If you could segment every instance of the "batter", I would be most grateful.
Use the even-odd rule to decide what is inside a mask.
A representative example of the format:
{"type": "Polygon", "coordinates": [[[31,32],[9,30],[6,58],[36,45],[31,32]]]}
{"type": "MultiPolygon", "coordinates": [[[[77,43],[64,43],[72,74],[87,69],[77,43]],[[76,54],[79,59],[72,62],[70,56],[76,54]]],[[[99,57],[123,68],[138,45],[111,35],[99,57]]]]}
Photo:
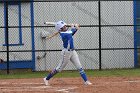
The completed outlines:
{"type": "Polygon", "coordinates": [[[64,68],[68,63],[70,61],[72,62],[79,72],[83,80],[85,85],[91,85],[92,83],[88,80],[85,72],[84,69],[83,69],[81,64],[77,53],[74,49],[74,44],[73,37],[75,33],[76,33],[79,28],[79,25],[77,24],[73,25],[75,24],[71,24],[71,29],[69,30],[66,26],[67,24],[66,23],[62,21],[58,21],[57,23],[56,21],[55,27],[56,29],[59,33],[63,42],[63,50],[61,52],[61,61],[57,67],[50,73],[47,75],[48,76],[44,78],[45,85],[49,85],[49,82],[48,81],[56,74],[62,71],[64,68]]]}

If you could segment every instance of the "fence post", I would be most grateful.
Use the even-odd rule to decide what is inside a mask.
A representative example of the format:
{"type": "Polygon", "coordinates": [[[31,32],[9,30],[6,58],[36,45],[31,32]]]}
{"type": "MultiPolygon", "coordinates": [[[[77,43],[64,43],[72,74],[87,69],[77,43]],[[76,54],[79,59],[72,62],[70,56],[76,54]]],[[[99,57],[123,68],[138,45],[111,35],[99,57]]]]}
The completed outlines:
{"type": "Polygon", "coordinates": [[[99,15],[98,13],[99,17],[99,70],[103,69],[100,67],[102,67],[101,64],[101,9],[100,2],[101,4],[100,0],[98,2],[98,11],[99,15]]]}
{"type": "Polygon", "coordinates": [[[5,1],[6,9],[6,13],[5,11],[6,15],[5,14],[6,18],[5,20],[6,22],[6,40],[7,52],[7,74],[9,74],[9,38],[8,25],[8,1],[5,1]]]}
{"type": "Polygon", "coordinates": [[[32,60],[33,66],[32,67],[32,71],[35,71],[35,42],[34,38],[35,40],[34,33],[34,0],[31,0],[30,5],[30,11],[31,15],[30,13],[31,19],[31,32],[32,46],[32,60]]]}

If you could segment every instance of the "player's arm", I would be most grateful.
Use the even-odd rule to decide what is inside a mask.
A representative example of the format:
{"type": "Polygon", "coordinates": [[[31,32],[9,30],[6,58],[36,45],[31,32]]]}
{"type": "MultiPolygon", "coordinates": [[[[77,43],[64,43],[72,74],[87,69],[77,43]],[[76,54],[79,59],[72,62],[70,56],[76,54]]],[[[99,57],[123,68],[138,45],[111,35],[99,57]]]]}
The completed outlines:
{"type": "Polygon", "coordinates": [[[59,34],[60,31],[59,31],[55,33],[54,34],[47,37],[47,39],[50,39],[55,36],[59,34]]]}
{"type": "Polygon", "coordinates": [[[79,31],[80,26],[79,28],[79,24],[74,24],[76,25],[72,24],[71,25],[71,31],[73,32],[72,35],[74,35],[77,31],[78,29],[79,31]]]}

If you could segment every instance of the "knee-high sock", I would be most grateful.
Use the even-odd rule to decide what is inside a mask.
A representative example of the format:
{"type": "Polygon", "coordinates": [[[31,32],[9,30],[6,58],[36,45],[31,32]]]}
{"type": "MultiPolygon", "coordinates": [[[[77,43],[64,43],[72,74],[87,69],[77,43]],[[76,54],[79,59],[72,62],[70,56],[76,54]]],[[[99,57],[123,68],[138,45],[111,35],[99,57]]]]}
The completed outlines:
{"type": "Polygon", "coordinates": [[[50,72],[46,78],[46,80],[48,80],[54,76],[54,75],[58,73],[58,72],[55,68],[51,73],[50,72]]]}
{"type": "Polygon", "coordinates": [[[80,69],[79,70],[80,74],[84,81],[86,82],[87,81],[87,77],[86,74],[82,68],[80,69]]]}

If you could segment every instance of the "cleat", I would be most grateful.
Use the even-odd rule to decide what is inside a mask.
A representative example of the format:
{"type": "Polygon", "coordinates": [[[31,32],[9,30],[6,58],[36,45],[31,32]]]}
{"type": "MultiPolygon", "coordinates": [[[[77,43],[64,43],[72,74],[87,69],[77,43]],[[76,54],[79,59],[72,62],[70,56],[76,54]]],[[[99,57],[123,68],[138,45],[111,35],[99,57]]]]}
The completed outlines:
{"type": "Polygon", "coordinates": [[[91,85],[93,84],[89,81],[87,81],[83,84],[87,85],[91,85]]]}
{"type": "Polygon", "coordinates": [[[46,86],[50,85],[47,79],[46,81],[46,78],[43,78],[44,82],[46,86]]]}

